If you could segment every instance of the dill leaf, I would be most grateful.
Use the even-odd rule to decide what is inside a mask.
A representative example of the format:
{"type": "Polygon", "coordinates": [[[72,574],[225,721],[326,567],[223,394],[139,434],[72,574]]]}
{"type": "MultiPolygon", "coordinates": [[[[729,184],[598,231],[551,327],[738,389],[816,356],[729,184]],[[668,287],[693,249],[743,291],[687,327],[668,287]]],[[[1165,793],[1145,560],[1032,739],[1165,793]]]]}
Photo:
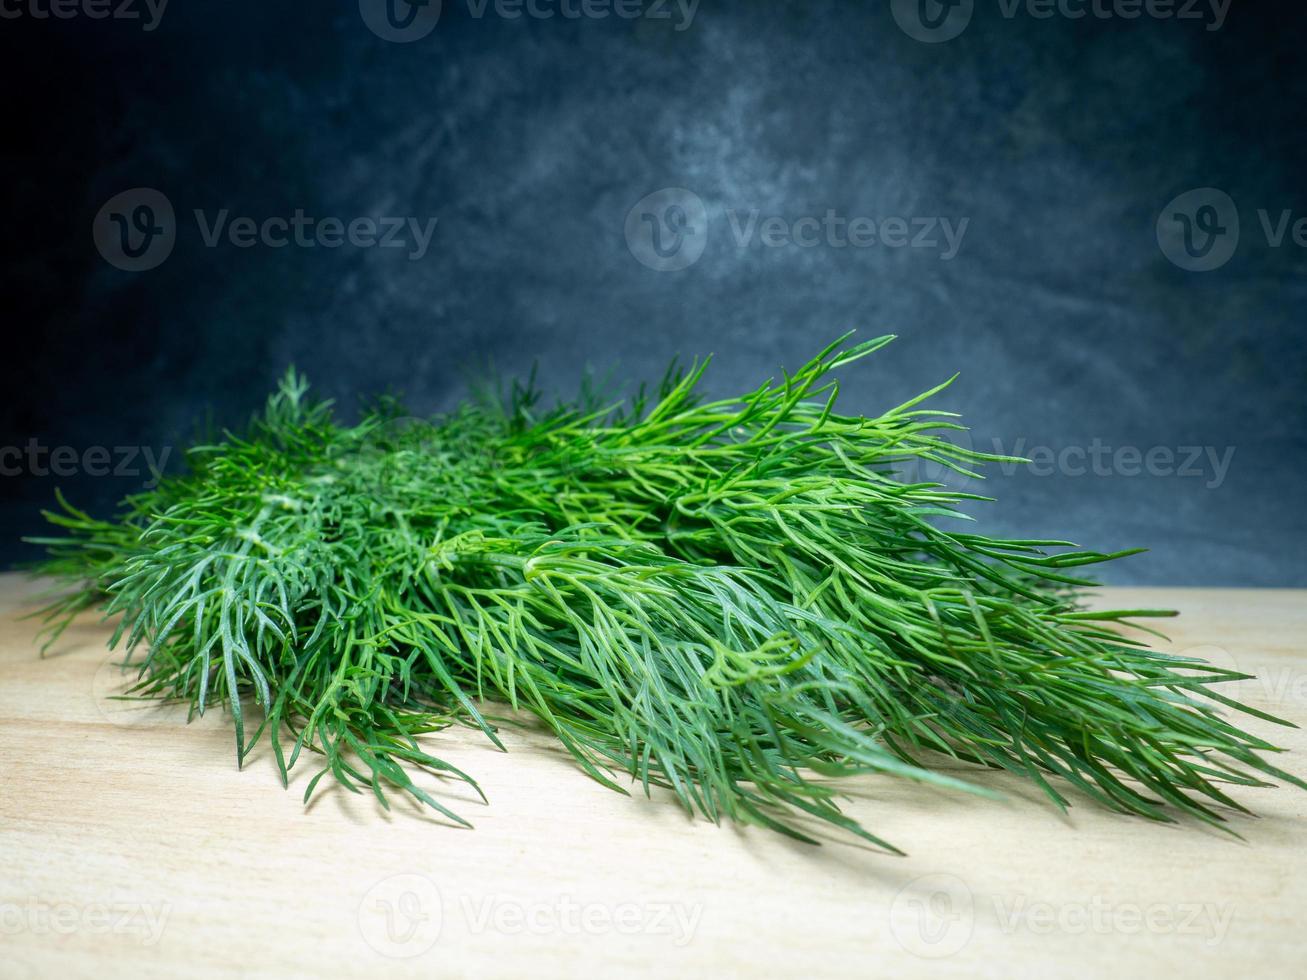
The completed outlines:
{"type": "Polygon", "coordinates": [[[51,643],[73,615],[94,606],[119,619],[110,645],[143,650],[135,694],[230,710],[240,762],[266,734],[283,779],[306,750],[321,761],[304,799],[326,774],[354,792],[406,792],[458,824],[468,823],[413,780],[418,770],[476,785],[474,778],[432,755],[440,728],[469,723],[503,748],[485,704],[501,701],[543,723],[591,778],[624,793],[623,781],[669,788],[688,811],[763,826],[811,842],[798,817],[812,816],[892,852],[897,849],[839,811],[838,777],[877,772],[973,793],[986,790],[929,767],[938,754],[1024,776],[1064,808],[1068,786],[1113,809],[1165,822],[1180,814],[1222,827],[1224,807],[1242,810],[1220,787],[1302,782],[1266,761],[1278,748],[1227,721],[1221,707],[1279,722],[1211,689],[1239,675],[1149,649],[1117,628],[1128,617],[1169,616],[1164,610],[1086,611],[1082,568],[1135,553],[1082,551],[1063,541],[997,539],[946,528],[977,495],[900,479],[905,463],[925,461],[969,475],[999,457],[949,443],[952,414],[920,407],[949,381],[874,418],[840,415],[832,373],[886,346],[889,336],[844,348],[845,336],[797,370],[738,397],[705,402],[696,394],[707,360],[669,371],[658,389],[610,406],[589,389],[575,403],[544,409],[531,383],[485,394],[443,417],[412,421],[394,399],[381,400],[356,426],[342,425],[292,369],[249,429],[188,450],[188,471],[126,500],[117,520],[96,520],[59,497],[43,572],[72,586],[46,610],[51,643]],[[252,733],[246,707],[263,709],[252,733]]]}

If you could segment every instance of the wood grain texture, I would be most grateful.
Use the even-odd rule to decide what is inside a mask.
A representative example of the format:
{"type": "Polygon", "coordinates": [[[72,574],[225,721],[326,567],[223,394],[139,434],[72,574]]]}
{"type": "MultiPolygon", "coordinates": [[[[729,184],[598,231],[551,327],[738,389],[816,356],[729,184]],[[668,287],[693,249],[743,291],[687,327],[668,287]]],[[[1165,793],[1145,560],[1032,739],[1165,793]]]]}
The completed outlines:
{"type": "MultiPolygon", "coordinates": [[[[121,682],[103,645],[109,631],[92,616],[79,621],[44,660],[34,647],[29,582],[9,574],[0,585],[0,976],[251,976],[545,976],[587,974],[898,976],[926,973],[965,976],[1295,975],[1307,957],[1306,793],[1287,788],[1235,792],[1262,817],[1235,820],[1245,844],[1196,826],[1158,826],[1103,811],[1085,800],[1063,817],[1031,787],[996,773],[973,778],[1006,794],[995,802],[873,777],[852,782],[848,811],[911,854],[897,859],[831,836],[823,847],[800,846],[766,832],[689,820],[666,795],[621,797],[584,778],[545,734],[510,729],[503,754],[469,731],[433,735],[445,758],[477,777],[491,804],[454,785],[443,790],[477,829],[454,829],[402,803],[387,815],[371,799],[326,786],[306,812],[299,799],[313,767],[301,764],[289,792],[282,790],[266,750],[238,772],[229,727],[217,712],[187,726],[184,709],[124,706],[107,698],[121,682]]],[[[1104,589],[1103,604],[1179,607],[1169,649],[1190,649],[1262,676],[1238,683],[1237,696],[1299,723],[1307,722],[1307,591],[1104,589]]],[[[1281,760],[1292,773],[1307,773],[1307,736],[1249,719],[1243,724],[1295,751],[1281,760]]]]}

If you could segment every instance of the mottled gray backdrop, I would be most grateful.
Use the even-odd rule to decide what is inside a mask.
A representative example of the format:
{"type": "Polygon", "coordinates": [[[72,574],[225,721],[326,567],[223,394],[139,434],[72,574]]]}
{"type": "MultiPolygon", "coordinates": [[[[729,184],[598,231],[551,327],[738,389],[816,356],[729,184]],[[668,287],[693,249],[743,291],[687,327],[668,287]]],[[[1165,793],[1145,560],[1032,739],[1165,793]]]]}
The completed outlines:
{"type": "Polygon", "coordinates": [[[1152,550],[1103,573],[1112,582],[1307,586],[1303,513],[1307,208],[1302,16],[1274,4],[966,1],[917,3],[538,0],[531,6],[464,0],[432,4],[179,3],[159,11],[138,0],[139,19],[36,18],[26,6],[0,26],[7,99],[4,295],[10,347],[0,434],[0,557],[19,562],[37,553],[17,543],[57,487],[98,513],[148,478],[142,452],[132,461],[114,447],[178,447],[209,406],[218,422],[240,423],[291,361],[351,413],[359,395],[391,387],[424,412],[452,406],[486,362],[516,374],[537,361],[547,390],[570,391],[583,368],[654,378],[673,354],[716,353],[710,391],[737,391],[802,360],[846,329],[901,339],[843,377],[847,410],[873,413],[961,371],[938,405],[965,413],[973,445],[1034,457],[1023,471],[992,467],[984,489],[999,500],[976,510],[988,531],[1152,550]]]}

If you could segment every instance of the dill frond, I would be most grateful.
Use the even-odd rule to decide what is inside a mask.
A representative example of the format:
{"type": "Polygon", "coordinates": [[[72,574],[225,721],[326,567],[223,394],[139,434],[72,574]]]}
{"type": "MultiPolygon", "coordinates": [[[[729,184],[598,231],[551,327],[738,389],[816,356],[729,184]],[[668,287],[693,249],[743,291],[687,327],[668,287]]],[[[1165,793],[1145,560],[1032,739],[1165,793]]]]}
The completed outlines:
{"type": "Polygon", "coordinates": [[[326,773],[353,791],[407,792],[455,822],[466,822],[413,780],[418,769],[477,784],[436,755],[430,734],[456,721],[476,726],[503,747],[482,706],[496,700],[536,716],[592,778],[622,792],[622,780],[669,788],[689,812],[757,824],[809,841],[794,818],[810,814],[888,850],[895,848],[840,812],[835,777],[878,772],[971,792],[981,789],[928,768],[930,753],[1010,771],[1033,781],[1060,807],[1069,786],[1113,809],[1165,822],[1180,814],[1222,826],[1222,808],[1242,809],[1221,786],[1303,783],[1265,760],[1277,748],[1224,719],[1222,707],[1277,721],[1212,689],[1240,675],[1155,651],[1116,629],[1122,620],[1169,612],[1082,610],[1083,567],[1131,555],[1081,551],[1064,541],[1002,540],[945,528],[963,502],[989,499],[897,477],[914,457],[967,474],[1000,457],[951,445],[952,415],[920,407],[949,382],[871,419],[839,414],[833,372],[886,345],[885,337],[847,348],[838,340],[796,371],[737,398],[705,402],[695,394],[707,361],[669,372],[658,390],[607,406],[593,393],[546,411],[533,387],[517,385],[429,421],[408,420],[394,400],[383,401],[356,426],[341,425],[292,370],[247,431],[188,451],[189,472],[127,499],[118,520],[97,521],[60,499],[43,571],[73,586],[47,610],[51,642],[72,615],[94,606],[119,619],[110,645],[144,650],[135,693],[231,711],[239,760],[266,734],[284,781],[304,750],[322,760],[305,800],[326,773]],[[264,709],[257,730],[247,733],[245,702],[264,709]]]}

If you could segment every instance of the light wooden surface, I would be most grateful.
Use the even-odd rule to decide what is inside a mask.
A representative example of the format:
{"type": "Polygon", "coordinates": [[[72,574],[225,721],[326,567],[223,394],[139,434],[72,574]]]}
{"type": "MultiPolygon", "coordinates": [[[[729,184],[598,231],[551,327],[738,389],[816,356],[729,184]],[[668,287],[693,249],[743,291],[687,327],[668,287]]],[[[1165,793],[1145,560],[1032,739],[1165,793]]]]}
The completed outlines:
{"type": "MultiPolygon", "coordinates": [[[[1307,957],[1307,793],[1285,788],[1235,793],[1263,816],[1237,822],[1244,844],[1192,825],[1168,828],[1108,813],[1082,800],[1066,819],[1021,782],[981,772],[975,778],[1008,794],[998,803],[871,777],[853,784],[849,811],[911,854],[897,859],[833,838],[822,848],[794,844],[769,833],[691,821],[664,796],[622,798],[580,775],[546,736],[508,731],[506,755],[469,732],[437,735],[443,756],[478,777],[491,802],[486,807],[457,787],[447,792],[477,829],[451,829],[404,806],[386,815],[370,800],[329,787],[306,812],[299,801],[310,766],[283,792],[266,752],[239,773],[225,720],[216,713],[186,726],[183,709],[136,709],[105,699],[120,682],[103,644],[108,631],[91,617],[70,630],[51,657],[38,659],[32,622],[18,622],[33,587],[10,574],[0,578],[0,971],[3,977],[251,975],[447,976],[708,975],[897,976],[936,973],[964,976],[1301,976],[1307,957]]],[[[1301,723],[1307,721],[1307,591],[1104,590],[1105,603],[1179,607],[1171,650],[1192,649],[1265,676],[1238,684],[1240,697],[1301,723]]],[[[1289,771],[1307,773],[1307,737],[1297,729],[1275,730],[1289,771]]],[[[1274,727],[1249,718],[1246,726],[1265,733],[1274,727]]]]}

